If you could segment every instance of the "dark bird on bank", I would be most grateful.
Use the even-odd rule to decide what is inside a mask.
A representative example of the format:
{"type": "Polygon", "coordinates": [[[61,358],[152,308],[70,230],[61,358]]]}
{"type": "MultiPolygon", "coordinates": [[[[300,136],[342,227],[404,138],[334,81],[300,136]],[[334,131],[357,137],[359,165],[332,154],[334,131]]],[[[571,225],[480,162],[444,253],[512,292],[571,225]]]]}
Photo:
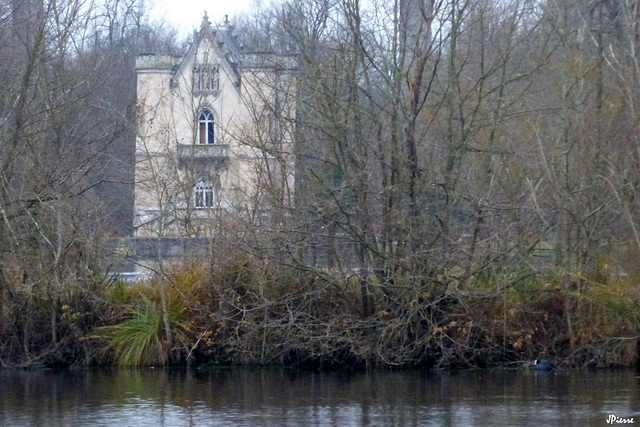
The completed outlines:
{"type": "Polygon", "coordinates": [[[553,370],[553,366],[551,362],[549,360],[545,359],[538,359],[534,361],[534,369],[538,371],[549,371],[553,370]]]}

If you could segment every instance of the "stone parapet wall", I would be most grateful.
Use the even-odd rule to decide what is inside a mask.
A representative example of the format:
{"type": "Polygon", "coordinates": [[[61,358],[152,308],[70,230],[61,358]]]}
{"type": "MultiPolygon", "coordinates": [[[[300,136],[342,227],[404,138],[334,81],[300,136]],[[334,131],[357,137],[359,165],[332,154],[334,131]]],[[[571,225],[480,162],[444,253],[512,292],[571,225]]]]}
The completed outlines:
{"type": "Polygon", "coordinates": [[[143,54],[137,56],[135,69],[139,71],[144,70],[171,70],[178,66],[182,58],[180,56],[152,54],[143,54]]]}

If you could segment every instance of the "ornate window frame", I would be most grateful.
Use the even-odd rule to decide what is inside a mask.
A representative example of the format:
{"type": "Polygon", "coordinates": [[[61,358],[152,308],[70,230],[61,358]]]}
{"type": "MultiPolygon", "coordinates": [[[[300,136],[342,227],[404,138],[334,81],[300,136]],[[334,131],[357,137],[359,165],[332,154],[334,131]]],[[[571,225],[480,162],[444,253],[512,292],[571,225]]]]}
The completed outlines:
{"type": "Polygon", "coordinates": [[[211,144],[215,144],[215,119],[213,114],[210,110],[206,109],[199,114],[198,122],[198,126],[196,138],[196,143],[202,145],[211,144]]]}
{"type": "Polygon", "coordinates": [[[210,209],[215,207],[215,196],[216,194],[214,186],[208,181],[199,181],[194,187],[194,209],[210,209]]]}

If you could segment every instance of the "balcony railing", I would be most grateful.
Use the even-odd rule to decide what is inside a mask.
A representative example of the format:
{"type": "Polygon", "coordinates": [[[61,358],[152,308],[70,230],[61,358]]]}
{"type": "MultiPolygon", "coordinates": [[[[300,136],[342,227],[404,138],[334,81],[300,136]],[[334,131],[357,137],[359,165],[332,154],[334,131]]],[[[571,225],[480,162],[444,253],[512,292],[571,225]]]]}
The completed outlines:
{"type": "Polygon", "coordinates": [[[204,144],[186,145],[178,144],[178,154],[181,159],[224,159],[228,158],[228,145],[212,144],[204,144]]]}

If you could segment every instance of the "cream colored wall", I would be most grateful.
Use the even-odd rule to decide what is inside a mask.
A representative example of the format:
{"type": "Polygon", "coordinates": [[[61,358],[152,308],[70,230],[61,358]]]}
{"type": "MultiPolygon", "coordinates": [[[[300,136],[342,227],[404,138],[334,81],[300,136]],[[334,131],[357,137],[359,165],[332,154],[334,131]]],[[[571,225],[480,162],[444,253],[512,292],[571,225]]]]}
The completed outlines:
{"type": "MultiPolygon", "coordinates": [[[[294,171],[293,144],[294,129],[293,120],[279,122],[279,129],[278,142],[280,146],[278,159],[264,153],[270,153],[269,146],[268,121],[274,105],[276,96],[276,90],[280,92],[280,114],[293,119],[295,108],[295,100],[292,96],[295,92],[295,82],[291,74],[281,71],[277,74],[269,66],[273,60],[268,57],[258,56],[257,61],[247,60],[253,66],[245,70],[243,92],[244,103],[251,109],[259,110],[265,108],[269,111],[262,119],[253,121],[244,141],[259,148],[252,150],[253,159],[251,166],[245,176],[248,181],[265,183],[255,173],[272,173],[268,180],[270,184],[281,184],[284,188],[278,189],[285,193],[280,201],[283,207],[293,207],[294,171]],[[274,171],[273,164],[276,164],[278,169],[274,171]],[[286,93],[290,94],[292,98],[286,98],[286,93]],[[272,163],[268,168],[266,162],[272,163]]],[[[254,185],[254,190],[263,192],[274,190],[262,188],[256,189],[254,185]]],[[[277,58],[282,62],[284,58],[277,58]]]]}
{"type": "Polygon", "coordinates": [[[138,102],[140,114],[136,152],[135,218],[136,236],[170,236],[205,235],[213,231],[206,224],[215,224],[211,219],[219,218],[223,210],[225,218],[244,212],[258,200],[257,173],[264,170],[265,157],[253,141],[263,140],[261,125],[254,120],[255,113],[263,108],[265,102],[272,102],[273,96],[263,82],[269,81],[270,74],[260,69],[248,69],[241,77],[242,84],[239,91],[236,84],[238,77],[218,47],[206,38],[178,64],[177,58],[161,56],[140,57],[137,64],[138,78],[138,102]],[[185,167],[179,167],[178,144],[195,144],[198,115],[205,107],[214,113],[216,144],[229,146],[229,164],[219,175],[221,189],[216,195],[219,209],[188,210],[189,202],[197,176],[185,167]],[[195,64],[214,64],[219,66],[219,92],[216,96],[193,93],[193,70],[195,64]]]}
{"type": "MultiPolygon", "coordinates": [[[[136,141],[136,158],[134,218],[134,227],[138,227],[158,217],[160,211],[165,204],[159,189],[157,183],[167,180],[163,175],[168,158],[167,143],[173,130],[168,124],[171,120],[170,107],[170,93],[171,69],[173,62],[171,57],[150,55],[138,58],[136,66],[137,73],[138,109],[139,113],[138,134],[136,141]]],[[[152,234],[151,227],[142,227],[152,234]]],[[[159,234],[163,230],[156,230],[159,234]]]]}

